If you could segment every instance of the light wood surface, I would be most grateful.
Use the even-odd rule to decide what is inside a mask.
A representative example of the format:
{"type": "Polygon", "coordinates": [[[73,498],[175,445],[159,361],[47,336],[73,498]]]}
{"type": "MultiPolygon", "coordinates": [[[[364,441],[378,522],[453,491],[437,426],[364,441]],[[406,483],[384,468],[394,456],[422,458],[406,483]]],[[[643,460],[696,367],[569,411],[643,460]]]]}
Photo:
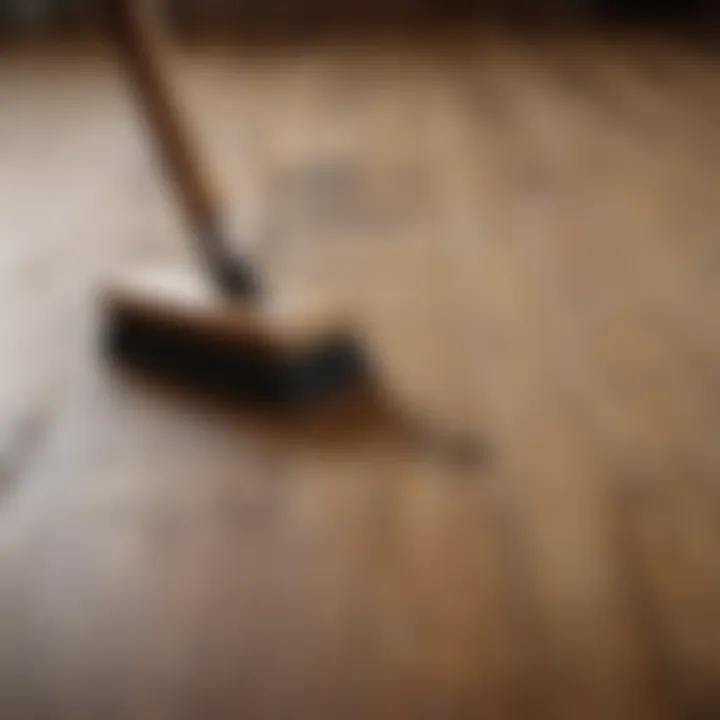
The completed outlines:
{"type": "Polygon", "coordinates": [[[327,290],[354,308],[399,402],[420,409],[439,426],[471,434],[486,449],[479,464],[459,465],[417,444],[400,442],[371,416],[363,425],[347,415],[316,423],[260,421],[143,387],[109,372],[95,354],[96,290],[106,275],[138,263],[190,265],[193,256],[110,54],[91,48],[6,54],[0,58],[0,450],[0,716],[4,718],[711,718],[720,715],[720,144],[719,59],[668,38],[573,36],[522,39],[480,30],[420,41],[187,50],[176,61],[177,74],[229,205],[228,225],[244,232],[277,286],[327,290]]]}

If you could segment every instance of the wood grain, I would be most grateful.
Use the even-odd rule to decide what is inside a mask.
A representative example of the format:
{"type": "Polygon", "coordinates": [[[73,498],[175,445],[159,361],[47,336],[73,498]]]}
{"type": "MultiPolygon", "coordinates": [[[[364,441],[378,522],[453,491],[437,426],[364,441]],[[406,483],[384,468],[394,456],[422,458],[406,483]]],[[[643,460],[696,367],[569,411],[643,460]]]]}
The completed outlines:
{"type": "Polygon", "coordinates": [[[229,225],[242,232],[277,286],[326,290],[354,309],[400,405],[418,409],[438,427],[475,438],[486,450],[479,463],[461,464],[388,428],[371,412],[361,423],[351,411],[312,422],[270,422],[164,393],[115,376],[96,356],[96,292],[106,274],[139,263],[192,263],[180,220],[109,53],[91,46],[8,54],[0,59],[0,358],[0,716],[11,718],[675,718],[710,718],[720,713],[720,578],[719,563],[720,394],[718,145],[720,65],[713,53],[667,37],[600,34],[525,38],[470,28],[459,35],[337,44],[191,48],[174,59],[178,77],[226,196],[229,225]]]}

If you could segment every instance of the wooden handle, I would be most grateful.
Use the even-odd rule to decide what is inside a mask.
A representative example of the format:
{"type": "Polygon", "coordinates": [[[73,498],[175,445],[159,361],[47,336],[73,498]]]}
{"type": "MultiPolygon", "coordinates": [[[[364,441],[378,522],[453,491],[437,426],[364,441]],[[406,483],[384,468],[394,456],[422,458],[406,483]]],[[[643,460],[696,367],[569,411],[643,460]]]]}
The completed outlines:
{"type": "Polygon", "coordinates": [[[188,131],[181,117],[179,106],[172,93],[162,55],[162,37],[153,20],[149,0],[107,0],[109,24],[129,79],[137,94],[159,150],[178,189],[197,236],[202,237],[215,228],[219,219],[219,211],[214,194],[193,151],[188,131]]]}

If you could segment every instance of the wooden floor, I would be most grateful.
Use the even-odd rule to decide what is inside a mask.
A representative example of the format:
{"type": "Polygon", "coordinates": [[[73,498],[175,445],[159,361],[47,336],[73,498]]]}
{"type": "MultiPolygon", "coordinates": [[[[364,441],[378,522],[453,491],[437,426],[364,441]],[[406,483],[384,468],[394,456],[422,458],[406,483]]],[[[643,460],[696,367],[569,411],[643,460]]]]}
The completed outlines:
{"type": "Polygon", "coordinates": [[[0,718],[56,718],[449,718],[715,718],[720,708],[720,59],[665,37],[573,36],[528,39],[470,31],[437,40],[187,51],[177,60],[178,77],[230,205],[229,224],[243,231],[275,283],[333,291],[356,312],[396,402],[421,414],[435,429],[470,436],[481,450],[475,462],[459,462],[431,442],[406,442],[379,420],[273,424],[150,389],[113,373],[97,359],[95,291],[108,272],[137,263],[191,263],[180,221],[110,57],[91,48],[3,54],[0,67],[0,718]]]}

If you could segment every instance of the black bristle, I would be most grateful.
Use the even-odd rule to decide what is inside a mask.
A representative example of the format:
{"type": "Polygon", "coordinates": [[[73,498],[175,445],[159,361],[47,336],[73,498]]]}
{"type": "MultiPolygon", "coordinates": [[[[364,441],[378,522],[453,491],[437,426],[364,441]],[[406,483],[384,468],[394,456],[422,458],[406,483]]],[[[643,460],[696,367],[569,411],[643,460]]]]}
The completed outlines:
{"type": "Polygon", "coordinates": [[[270,352],[267,348],[260,350],[251,344],[244,346],[229,338],[195,333],[176,323],[158,322],[139,313],[114,311],[105,328],[105,346],[112,360],[142,372],[225,400],[256,404],[301,407],[316,404],[339,392],[362,383],[369,375],[368,363],[359,345],[353,337],[338,335],[317,346],[301,351],[270,352]]]}

